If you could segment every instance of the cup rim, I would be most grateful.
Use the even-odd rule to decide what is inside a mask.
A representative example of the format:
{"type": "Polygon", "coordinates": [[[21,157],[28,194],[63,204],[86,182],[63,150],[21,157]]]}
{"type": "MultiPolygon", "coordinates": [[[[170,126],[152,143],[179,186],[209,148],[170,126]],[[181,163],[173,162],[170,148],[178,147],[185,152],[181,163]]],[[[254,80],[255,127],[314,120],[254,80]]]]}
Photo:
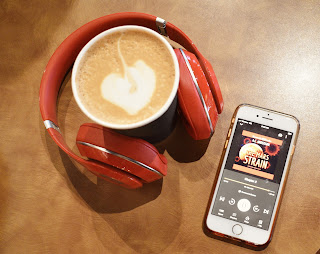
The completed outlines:
{"type": "Polygon", "coordinates": [[[168,41],[161,35],[153,30],[145,27],[134,25],[126,25],[112,28],[102,32],[94,37],[82,48],[75,61],[72,69],[72,73],[71,82],[73,95],[78,105],[83,113],[92,120],[100,125],[114,129],[124,130],[125,129],[132,129],[144,126],[154,121],[163,115],[168,109],[172,103],[176,95],[178,89],[179,83],[179,67],[177,58],[172,47],[168,41]],[[153,35],[158,38],[164,43],[169,51],[173,61],[175,71],[175,75],[174,82],[170,95],[165,103],[156,113],[149,117],[138,122],[127,124],[117,124],[104,121],[96,117],[89,112],[83,104],[79,96],[75,80],[79,65],[83,57],[91,46],[99,40],[108,35],[120,31],[125,31],[128,30],[138,30],[146,32],[153,35]]]}

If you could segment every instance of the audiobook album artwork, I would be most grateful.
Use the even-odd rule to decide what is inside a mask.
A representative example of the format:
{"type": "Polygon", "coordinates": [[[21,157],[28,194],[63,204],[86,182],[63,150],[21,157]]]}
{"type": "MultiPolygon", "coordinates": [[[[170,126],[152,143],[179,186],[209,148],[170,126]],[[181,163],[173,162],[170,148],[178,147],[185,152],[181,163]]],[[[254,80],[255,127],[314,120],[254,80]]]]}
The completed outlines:
{"type": "Polygon", "coordinates": [[[232,169],[240,171],[261,177],[271,180],[273,180],[279,154],[283,141],[278,139],[273,138],[245,130],[242,130],[242,142],[240,142],[239,151],[237,155],[234,159],[234,163],[232,169]]]}

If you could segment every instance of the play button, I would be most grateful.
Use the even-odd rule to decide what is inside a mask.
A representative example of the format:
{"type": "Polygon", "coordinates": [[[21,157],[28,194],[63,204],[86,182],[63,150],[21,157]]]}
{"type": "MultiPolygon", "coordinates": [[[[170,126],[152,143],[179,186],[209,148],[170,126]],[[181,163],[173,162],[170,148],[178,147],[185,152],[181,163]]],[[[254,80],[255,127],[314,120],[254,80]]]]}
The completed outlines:
{"type": "Polygon", "coordinates": [[[245,199],[240,199],[237,204],[238,209],[242,212],[246,212],[251,208],[251,204],[249,200],[245,199]]]}

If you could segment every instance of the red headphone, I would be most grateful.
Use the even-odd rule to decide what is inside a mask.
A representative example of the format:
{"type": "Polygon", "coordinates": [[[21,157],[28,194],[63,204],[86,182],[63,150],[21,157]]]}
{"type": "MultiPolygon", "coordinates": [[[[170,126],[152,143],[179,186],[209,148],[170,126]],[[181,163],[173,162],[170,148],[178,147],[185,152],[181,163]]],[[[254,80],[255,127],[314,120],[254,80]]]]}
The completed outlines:
{"type": "Polygon", "coordinates": [[[167,172],[167,161],[164,155],[160,154],[154,146],[143,140],[122,135],[102,126],[93,123],[81,125],[77,137],[77,145],[81,155],[87,157],[87,159],[77,156],[67,145],[58,126],[56,113],[58,93],[65,75],[72,65],[81,49],[94,37],[105,30],[118,26],[129,25],[137,25],[149,28],[160,33],[183,46],[187,50],[181,49],[175,49],[180,69],[180,81],[178,91],[179,108],[185,126],[190,136],[197,140],[210,138],[213,133],[218,117],[223,108],[223,101],[221,92],[211,64],[204,58],[189,38],[179,29],[170,23],[149,14],[129,12],[113,14],[102,17],[92,21],[79,28],[66,38],[53,54],[49,61],[42,77],[40,89],[40,109],[44,124],[50,135],[58,146],[71,157],[81,164],[94,174],[107,181],[132,189],[141,187],[145,183],[152,182],[165,176],[167,172]]]}

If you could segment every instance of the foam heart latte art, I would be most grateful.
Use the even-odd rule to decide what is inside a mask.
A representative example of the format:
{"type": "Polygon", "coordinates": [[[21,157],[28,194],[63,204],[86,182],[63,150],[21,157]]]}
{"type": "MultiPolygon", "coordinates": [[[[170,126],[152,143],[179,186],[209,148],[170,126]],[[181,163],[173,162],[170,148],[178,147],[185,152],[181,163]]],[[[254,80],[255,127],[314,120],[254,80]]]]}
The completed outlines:
{"type": "Polygon", "coordinates": [[[125,125],[142,121],[156,114],[165,104],[173,90],[175,79],[175,65],[172,54],[162,40],[152,34],[140,29],[123,29],[109,34],[107,33],[99,38],[90,45],[80,59],[75,76],[75,81],[77,93],[80,101],[89,114],[102,121],[119,125],[125,125]]]}
{"type": "Polygon", "coordinates": [[[125,61],[122,55],[120,45],[121,35],[118,41],[118,51],[124,71],[124,76],[119,73],[112,73],[105,77],[101,85],[101,91],[103,98],[112,103],[120,107],[125,110],[128,114],[132,115],[136,114],[149,103],[152,96],[154,92],[156,85],[156,81],[155,72],[144,61],[139,59],[135,62],[133,66],[128,66],[125,61]]]}

